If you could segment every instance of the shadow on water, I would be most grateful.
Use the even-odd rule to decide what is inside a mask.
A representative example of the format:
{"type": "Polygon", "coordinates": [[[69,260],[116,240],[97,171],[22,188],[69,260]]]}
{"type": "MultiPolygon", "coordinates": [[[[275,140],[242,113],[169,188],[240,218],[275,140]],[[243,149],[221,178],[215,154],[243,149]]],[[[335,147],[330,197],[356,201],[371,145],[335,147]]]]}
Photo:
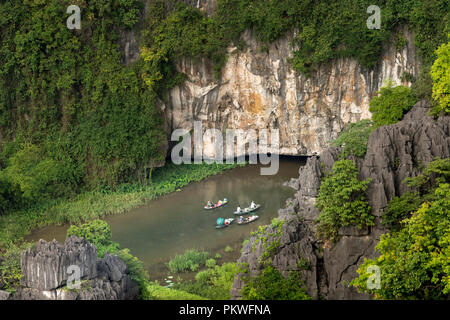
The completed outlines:
{"type": "MultiPolygon", "coordinates": [[[[286,199],[294,195],[294,190],[281,184],[293,177],[298,177],[298,168],[304,164],[304,159],[292,157],[281,157],[279,173],[273,176],[260,176],[260,165],[250,165],[231,170],[197,183],[193,183],[185,187],[180,191],[158,198],[139,208],[130,211],[122,215],[109,216],[105,219],[111,227],[114,241],[119,242],[122,248],[129,248],[132,254],[140,258],[147,267],[152,279],[160,279],[168,271],[165,263],[177,254],[193,248],[210,251],[213,255],[218,252],[224,255],[223,251],[226,246],[234,247],[234,251],[225,258],[229,261],[237,258],[242,241],[249,237],[251,231],[256,230],[258,226],[268,224],[277,214],[277,210],[284,205],[286,199]],[[217,218],[239,217],[232,215],[238,204],[243,208],[249,206],[252,200],[262,205],[260,209],[254,213],[261,217],[255,222],[245,225],[234,224],[229,227],[216,231],[215,226],[217,218]],[[228,206],[212,210],[204,210],[203,205],[209,200],[215,202],[226,197],[229,201],[228,206]]],[[[68,226],[50,227],[38,230],[31,235],[31,240],[41,239],[64,241],[68,226]]]]}

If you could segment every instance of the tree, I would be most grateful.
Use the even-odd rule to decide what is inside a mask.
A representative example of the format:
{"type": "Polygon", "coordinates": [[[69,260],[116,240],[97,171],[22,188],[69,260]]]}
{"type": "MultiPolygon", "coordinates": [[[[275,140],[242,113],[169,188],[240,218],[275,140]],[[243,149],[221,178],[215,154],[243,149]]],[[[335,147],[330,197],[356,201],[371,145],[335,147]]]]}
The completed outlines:
{"type": "Polygon", "coordinates": [[[438,104],[432,108],[435,114],[443,113],[450,113],[450,41],[449,43],[443,44],[436,50],[437,58],[432,67],[430,72],[433,82],[433,90],[432,96],[438,104]]]}
{"type": "Polygon", "coordinates": [[[405,86],[394,86],[392,81],[388,81],[380,90],[377,96],[372,98],[369,104],[369,110],[372,114],[372,120],[376,126],[380,126],[394,124],[402,119],[403,115],[410,110],[417,101],[411,91],[411,89],[405,86]]]}
{"type": "Polygon", "coordinates": [[[446,299],[450,293],[450,183],[442,183],[434,192],[434,200],[429,203],[425,202],[410,218],[406,219],[404,228],[398,232],[383,235],[376,248],[381,254],[378,259],[365,260],[362,266],[358,269],[359,277],[352,281],[350,285],[355,286],[361,291],[375,294],[375,298],[388,299],[446,299]],[[381,271],[381,289],[367,289],[367,281],[370,275],[366,269],[371,265],[377,265],[381,271]]]}
{"type": "Polygon", "coordinates": [[[257,276],[251,279],[242,290],[242,295],[244,300],[310,300],[311,298],[307,295],[298,271],[292,271],[287,279],[276,269],[272,266],[268,266],[257,276]]]}
{"type": "Polygon", "coordinates": [[[362,158],[366,153],[367,149],[367,145],[370,134],[374,130],[373,124],[371,120],[366,119],[355,123],[350,123],[346,129],[342,131],[338,138],[333,142],[333,145],[339,147],[344,147],[340,155],[342,158],[346,158],[349,154],[362,158]]]}
{"type": "Polygon", "coordinates": [[[365,197],[365,191],[371,179],[360,181],[358,179],[358,170],[352,160],[339,160],[333,165],[332,172],[322,181],[316,202],[316,206],[321,212],[317,220],[317,231],[318,237],[327,240],[337,240],[338,229],[345,226],[354,225],[360,228],[373,225],[374,216],[370,213],[371,209],[365,197]]]}

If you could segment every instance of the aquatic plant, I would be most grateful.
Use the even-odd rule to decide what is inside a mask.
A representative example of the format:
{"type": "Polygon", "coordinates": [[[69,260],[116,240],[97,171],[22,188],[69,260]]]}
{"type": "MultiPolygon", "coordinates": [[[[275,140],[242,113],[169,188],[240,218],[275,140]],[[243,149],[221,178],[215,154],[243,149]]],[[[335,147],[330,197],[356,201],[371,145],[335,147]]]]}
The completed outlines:
{"type": "Polygon", "coordinates": [[[185,253],[181,255],[177,255],[172,259],[171,259],[167,265],[172,273],[177,273],[191,271],[196,271],[201,267],[199,266],[204,266],[209,256],[209,253],[204,251],[199,251],[195,249],[189,249],[185,253]]]}

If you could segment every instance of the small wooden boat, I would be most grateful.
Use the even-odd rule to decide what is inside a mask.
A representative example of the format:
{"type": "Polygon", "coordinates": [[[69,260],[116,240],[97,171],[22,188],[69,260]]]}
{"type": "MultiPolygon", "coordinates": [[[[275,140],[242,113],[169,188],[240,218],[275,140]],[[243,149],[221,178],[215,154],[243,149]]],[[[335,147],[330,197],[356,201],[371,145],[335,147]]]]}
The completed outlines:
{"type": "Polygon", "coordinates": [[[224,199],[223,201],[219,201],[212,206],[205,205],[204,208],[206,210],[210,210],[221,207],[227,204],[228,202],[228,200],[224,199]]]}
{"type": "Polygon", "coordinates": [[[220,224],[216,225],[216,229],[222,229],[227,227],[231,225],[235,219],[233,218],[223,219],[223,224],[220,224]]]}
{"type": "Polygon", "coordinates": [[[254,208],[249,207],[244,209],[239,212],[235,211],[234,214],[237,215],[244,215],[252,212],[255,211],[260,208],[261,205],[260,204],[256,204],[254,208]]]}
{"type": "Polygon", "coordinates": [[[247,217],[242,220],[243,221],[239,220],[236,222],[240,225],[241,225],[250,223],[258,219],[260,217],[256,215],[252,215],[252,216],[247,217]]]}

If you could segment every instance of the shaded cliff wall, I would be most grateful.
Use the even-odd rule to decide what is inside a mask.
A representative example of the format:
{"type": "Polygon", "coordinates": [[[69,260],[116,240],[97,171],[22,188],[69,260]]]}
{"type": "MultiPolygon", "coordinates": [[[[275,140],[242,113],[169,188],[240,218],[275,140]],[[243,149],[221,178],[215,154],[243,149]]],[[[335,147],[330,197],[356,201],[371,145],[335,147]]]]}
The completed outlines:
{"type": "MultiPolygon", "coordinates": [[[[347,283],[357,276],[356,270],[363,262],[364,258],[376,258],[374,249],[382,234],[389,231],[381,223],[381,216],[389,200],[407,191],[407,185],[401,182],[406,178],[416,176],[420,170],[436,157],[445,158],[450,157],[450,116],[441,117],[436,121],[426,115],[429,110],[426,101],[421,101],[397,124],[377,128],[369,137],[367,154],[364,159],[356,159],[361,179],[371,178],[372,180],[366,192],[368,201],[375,216],[375,223],[373,227],[361,230],[354,227],[346,227],[339,230],[340,239],[336,244],[318,242],[314,236],[314,220],[319,216],[319,211],[314,205],[320,186],[321,179],[325,173],[330,171],[339,154],[339,150],[335,148],[327,148],[319,157],[315,156],[308,159],[307,164],[299,169],[299,179],[294,179],[288,184],[297,189],[295,198],[287,200],[286,208],[279,210],[279,219],[284,220],[280,243],[272,258],[272,265],[286,276],[290,270],[297,270],[297,261],[301,258],[308,260],[310,267],[303,271],[309,293],[313,298],[338,299],[369,299],[368,295],[359,293],[353,288],[348,288],[347,283]]],[[[258,274],[262,267],[258,261],[265,249],[256,237],[251,237],[249,242],[244,246],[239,262],[247,264],[250,276],[258,274]]],[[[237,299],[245,283],[242,276],[235,280],[232,291],[232,296],[237,299]]],[[[273,241],[276,230],[269,226],[265,231],[269,241],[273,241]]]]}

